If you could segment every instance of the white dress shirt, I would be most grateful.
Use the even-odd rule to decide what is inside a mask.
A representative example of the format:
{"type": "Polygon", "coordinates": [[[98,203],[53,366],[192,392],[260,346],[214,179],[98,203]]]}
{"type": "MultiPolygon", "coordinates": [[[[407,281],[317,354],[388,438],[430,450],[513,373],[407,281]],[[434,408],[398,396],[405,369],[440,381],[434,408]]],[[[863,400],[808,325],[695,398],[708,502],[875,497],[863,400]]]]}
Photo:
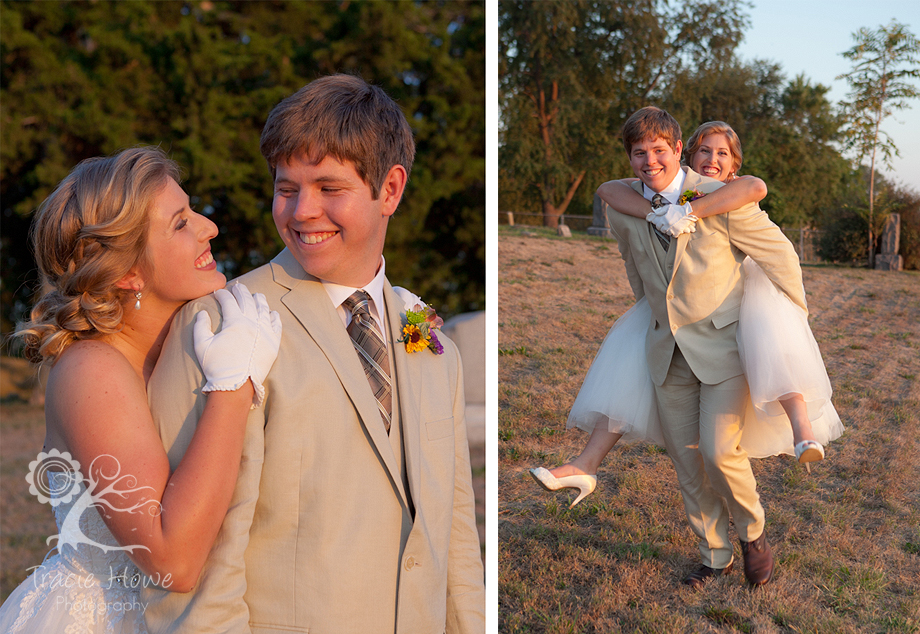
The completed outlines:
{"type": "Polygon", "coordinates": [[[682,189],[686,178],[686,174],[683,169],[679,169],[678,173],[669,185],[665,189],[660,192],[656,192],[650,189],[647,185],[643,184],[643,195],[647,200],[651,201],[656,193],[660,193],[669,203],[676,204],[682,193],[682,189]]]}

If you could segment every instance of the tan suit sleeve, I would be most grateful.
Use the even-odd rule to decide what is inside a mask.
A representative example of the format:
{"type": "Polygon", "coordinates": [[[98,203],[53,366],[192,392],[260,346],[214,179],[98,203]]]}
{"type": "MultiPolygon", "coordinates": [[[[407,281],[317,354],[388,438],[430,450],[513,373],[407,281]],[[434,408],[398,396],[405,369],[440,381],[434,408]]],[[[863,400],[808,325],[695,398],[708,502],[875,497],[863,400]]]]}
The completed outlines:
{"type": "Polygon", "coordinates": [[[798,257],[792,245],[779,228],[757,204],[750,204],[728,214],[729,241],[737,248],[757,263],[778,288],[807,313],[807,308],[801,269],[798,257]]]}
{"type": "MultiPolygon", "coordinates": [[[[172,593],[152,588],[144,590],[143,601],[149,603],[144,617],[150,634],[204,633],[243,634],[249,632],[249,609],[243,599],[246,588],[244,557],[258,494],[264,454],[264,407],[250,411],[237,483],[226,516],[194,591],[187,593],[172,593]]],[[[221,327],[218,303],[209,295],[185,306],[175,319],[148,387],[148,397],[154,419],[170,461],[171,470],[175,470],[188,447],[207,399],[200,391],[205,381],[193,349],[192,323],[198,311],[204,309],[210,313],[214,331],[221,327]]]]}
{"type": "Polygon", "coordinates": [[[485,630],[485,601],[483,572],[479,539],[475,515],[475,502],[471,479],[471,468],[465,416],[465,404],[462,363],[459,352],[453,342],[448,342],[457,361],[453,408],[455,453],[454,491],[453,512],[448,560],[446,633],[451,634],[482,634],[485,630]]]}
{"type": "Polygon", "coordinates": [[[631,216],[624,215],[607,205],[607,213],[608,223],[617,240],[619,250],[625,265],[628,280],[637,302],[645,296],[645,289],[637,267],[634,258],[630,256],[628,234],[636,222],[631,216]]]}

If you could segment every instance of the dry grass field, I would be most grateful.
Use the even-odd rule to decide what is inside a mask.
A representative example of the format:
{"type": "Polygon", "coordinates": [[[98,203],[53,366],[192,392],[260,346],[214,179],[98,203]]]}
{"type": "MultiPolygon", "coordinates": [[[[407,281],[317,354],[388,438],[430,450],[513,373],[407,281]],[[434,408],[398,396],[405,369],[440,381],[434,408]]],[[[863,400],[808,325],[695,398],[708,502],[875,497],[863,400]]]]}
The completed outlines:
{"type": "Polygon", "coordinates": [[[827,459],[813,467],[810,477],[789,455],[752,461],[777,562],[775,577],[765,588],[747,590],[741,568],[695,592],[679,582],[698,562],[696,543],[686,521],[673,467],[663,449],[646,443],[614,448],[599,471],[597,491],[572,510],[567,510],[574,492],[546,493],[528,476],[529,467],[561,465],[581,450],[588,436],[576,430],[565,432],[565,418],[594,355],[612,323],[634,303],[615,241],[579,236],[564,240],[542,229],[501,227],[499,237],[499,616],[501,632],[627,632],[662,633],[683,632],[920,632],[920,275],[916,272],[890,273],[838,267],[805,267],[804,276],[812,327],[826,362],[846,434],[827,447],[827,459]]]}

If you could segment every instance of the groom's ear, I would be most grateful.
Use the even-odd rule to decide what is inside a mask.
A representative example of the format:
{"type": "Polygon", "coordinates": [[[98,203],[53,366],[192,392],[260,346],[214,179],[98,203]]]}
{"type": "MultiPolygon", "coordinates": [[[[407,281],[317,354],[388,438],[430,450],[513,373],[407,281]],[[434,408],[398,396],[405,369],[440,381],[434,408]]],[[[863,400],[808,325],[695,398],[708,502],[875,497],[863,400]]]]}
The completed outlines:
{"type": "Polygon", "coordinates": [[[391,167],[386,176],[381,187],[379,196],[382,203],[382,211],[384,216],[392,216],[398,206],[404,191],[407,181],[408,176],[406,170],[402,165],[396,164],[391,167]]]}

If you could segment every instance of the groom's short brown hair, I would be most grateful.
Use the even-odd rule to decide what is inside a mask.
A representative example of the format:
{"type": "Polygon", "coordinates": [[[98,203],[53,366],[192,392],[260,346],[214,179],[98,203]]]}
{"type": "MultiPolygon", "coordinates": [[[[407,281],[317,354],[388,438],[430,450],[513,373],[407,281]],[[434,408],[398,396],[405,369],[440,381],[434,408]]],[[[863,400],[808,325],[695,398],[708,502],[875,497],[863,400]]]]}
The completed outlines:
{"type": "Polygon", "coordinates": [[[401,164],[409,175],[415,154],[415,145],[412,132],[399,106],[380,88],[352,75],[336,74],[316,79],[282,101],[271,111],[261,135],[260,148],[274,177],[278,163],[302,154],[313,164],[318,164],[328,155],[342,161],[351,161],[360,177],[370,188],[373,199],[377,199],[387,173],[394,165],[401,164]]]}
{"type": "Polygon", "coordinates": [[[632,146],[646,139],[653,140],[660,138],[667,142],[671,148],[676,150],[677,143],[682,140],[682,134],[680,126],[674,117],[665,111],[654,106],[647,106],[637,111],[631,115],[622,128],[622,140],[628,156],[631,152],[632,146]]]}

